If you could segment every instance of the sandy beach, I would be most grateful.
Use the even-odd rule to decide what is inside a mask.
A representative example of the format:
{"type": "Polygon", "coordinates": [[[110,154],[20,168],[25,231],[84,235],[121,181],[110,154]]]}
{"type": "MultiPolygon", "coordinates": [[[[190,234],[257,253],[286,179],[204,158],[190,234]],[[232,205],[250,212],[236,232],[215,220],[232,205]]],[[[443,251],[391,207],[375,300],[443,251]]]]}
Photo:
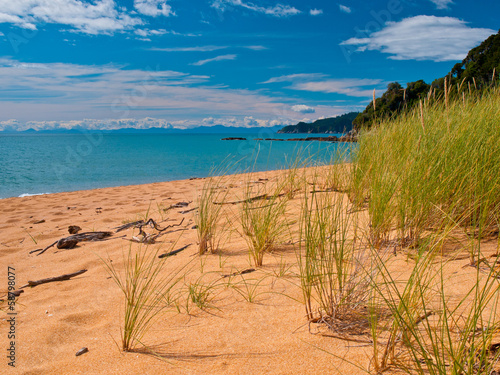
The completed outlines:
{"type": "MultiPolygon", "coordinates": [[[[318,334],[318,325],[308,324],[297,277],[297,261],[295,247],[285,243],[272,253],[265,255],[263,267],[255,267],[248,255],[247,244],[235,228],[228,228],[219,253],[199,256],[193,218],[197,211],[183,212],[196,207],[196,201],[206,179],[197,179],[16,198],[0,200],[0,254],[3,266],[0,272],[4,303],[0,316],[3,349],[5,353],[9,323],[5,305],[8,267],[12,267],[17,290],[30,281],[53,277],[86,269],[86,273],[68,280],[24,288],[15,305],[15,338],[16,369],[9,369],[4,354],[1,365],[2,373],[43,374],[191,374],[358,374],[362,371],[356,365],[368,370],[372,351],[370,344],[342,340],[318,334]],[[139,232],[133,228],[116,233],[114,229],[122,224],[152,217],[161,227],[183,223],[159,238],[156,244],[149,245],[148,250],[163,253],[190,245],[175,256],[169,257],[164,271],[173,273],[181,269],[185,276],[176,288],[177,303],[166,309],[146,334],[143,341],[155,354],[121,352],[120,334],[123,323],[123,295],[104,266],[103,259],[108,260],[120,271],[129,248],[135,250],[141,245],[128,241],[139,232]],[[113,231],[113,236],[105,241],[81,242],[74,249],[58,249],[54,246],[41,254],[29,252],[46,246],[68,235],[69,225],[81,226],[82,232],[113,231]],[[195,282],[199,285],[212,286],[207,308],[201,309],[189,300],[188,289],[195,282]],[[226,278],[222,277],[250,268],[257,268],[255,272],[226,278]],[[188,202],[187,208],[169,208],[179,202],[188,202]],[[89,351],[79,357],[74,354],[85,346],[89,351]]],[[[240,196],[245,183],[263,184],[273,180],[281,172],[265,172],[252,175],[250,181],[240,176],[228,176],[221,188],[228,189],[228,201],[240,196]]],[[[467,260],[456,260],[454,271],[462,281],[475,272],[474,268],[462,268],[467,260]]],[[[300,192],[289,203],[287,214],[290,219],[299,214],[300,192]]],[[[400,253],[391,258],[391,265],[402,271],[408,263],[408,258],[400,253]]],[[[237,223],[237,204],[227,206],[230,221],[237,223]]],[[[491,244],[491,253],[497,244],[491,244]]]]}
{"type": "MultiPolygon", "coordinates": [[[[120,238],[99,242],[82,242],[75,249],[59,250],[55,246],[39,256],[28,252],[46,246],[60,238],[68,237],[68,225],[79,225],[84,232],[111,230],[127,221],[138,220],[147,213],[161,224],[178,222],[184,218],[186,231],[165,236],[159,245],[168,252],[175,241],[175,248],[194,243],[187,250],[170,259],[167,267],[172,270],[190,264],[191,273],[200,274],[201,262],[210,279],[251,267],[244,240],[233,235],[219,255],[208,255],[198,259],[192,213],[180,214],[181,209],[172,209],[163,214],[163,223],[157,207],[165,208],[178,202],[193,202],[204,183],[204,179],[110,188],[0,200],[2,238],[0,255],[3,263],[0,278],[6,287],[8,266],[15,268],[16,286],[20,287],[28,281],[52,277],[85,269],[89,271],[71,280],[46,284],[27,289],[17,300],[16,372],[26,374],[137,374],[178,373],[195,374],[222,373],[258,374],[266,372],[277,374],[332,373],[340,362],[316,348],[345,353],[346,343],[310,335],[303,306],[289,297],[300,298],[300,293],[290,280],[277,278],[273,272],[280,264],[296,264],[294,250],[284,250],[266,258],[265,266],[246,278],[252,284],[260,283],[255,303],[248,303],[241,295],[230,290],[219,290],[212,303],[215,307],[204,312],[192,306],[190,313],[178,313],[173,307],[154,325],[145,339],[162,357],[133,353],[122,353],[119,348],[121,321],[123,317],[123,296],[104,267],[100,257],[123,263],[123,255],[130,246],[140,246],[120,238]],[[88,347],[89,352],[77,358],[74,354],[83,347],[88,347]]],[[[2,311],[1,330],[7,332],[6,314],[2,311]]],[[[132,230],[121,232],[131,239],[132,230]]],[[[260,178],[268,178],[262,172],[260,178]]],[[[3,368],[8,365],[4,359],[3,368]]]]}

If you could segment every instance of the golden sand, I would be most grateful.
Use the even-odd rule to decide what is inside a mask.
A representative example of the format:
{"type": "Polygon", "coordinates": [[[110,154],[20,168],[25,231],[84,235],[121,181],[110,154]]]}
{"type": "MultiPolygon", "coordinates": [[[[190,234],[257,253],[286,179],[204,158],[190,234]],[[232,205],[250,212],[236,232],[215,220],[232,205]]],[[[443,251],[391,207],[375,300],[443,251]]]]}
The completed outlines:
{"type": "MultiPolygon", "coordinates": [[[[14,268],[17,288],[31,281],[87,269],[86,273],[71,280],[49,283],[25,289],[16,302],[16,369],[9,369],[6,356],[8,323],[6,311],[0,311],[0,329],[3,354],[0,359],[0,373],[39,374],[357,374],[362,371],[348,363],[352,362],[368,369],[371,353],[371,346],[313,334],[317,328],[308,326],[297,278],[296,255],[292,246],[283,246],[277,251],[264,257],[264,265],[255,272],[231,278],[232,287],[223,287],[223,275],[254,267],[248,255],[246,243],[235,230],[229,230],[220,253],[202,256],[197,255],[196,230],[192,229],[195,210],[182,215],[183,209],[162,210],[178,202],[191,202],[187,208],[193,208],[205,180],[199,179],[36,196],[0,200],[0,254],[2,265],[0,272],[0,290],[6,291],[8,266],[14,268]],[[64,250],[53,247],[39,256],[28,252],[46,246],[68,235],[68,225],[79,225],[83,232],[110,231],[126,222],[142,219],[147,216],[153,218],[162,226],[179,223],[183,219],[182,230],[161,237],[159,243],[148,247],[153,252],[159,247],[166,252],[188,244],[192,245],[167,261],[166,272],[172,272],[188,264],[189,272],[178,288],[179,303],[165,311],[146,334],[143,342],[157,354],[125,353],[120,350],[120,335],[123,318],[123,295],[104,267],[101,258],[112,260],[118,270],[123,263],[123,253],[140,246],[129,241],[138,230],[131,229],[115,234],[112,239],[100,242],[80,242],[76,248],[64,250]],[[208,309],[202,310],[188,301],[187,288],[195,279],[204,285],[219,285],[213,289],[208,309]],[[79,357],[74,354],[84,346],[89,351],[79,357]],[[251,293],[253,302],[246,301],[251,293]]],[[[240,192],[244,182],[236,176],[224,187],[240,192]]],[[[291,216],[299,214],[299,197],[291,201],[291,216]]],[[[277,172],[258,173],[254,178],[273,178],[277,172]]],[[[475,270],[458,268],[462,278],[475,270]]],[[[400,256],[398,261],[403,267],[407,260],[400,256]]]]}

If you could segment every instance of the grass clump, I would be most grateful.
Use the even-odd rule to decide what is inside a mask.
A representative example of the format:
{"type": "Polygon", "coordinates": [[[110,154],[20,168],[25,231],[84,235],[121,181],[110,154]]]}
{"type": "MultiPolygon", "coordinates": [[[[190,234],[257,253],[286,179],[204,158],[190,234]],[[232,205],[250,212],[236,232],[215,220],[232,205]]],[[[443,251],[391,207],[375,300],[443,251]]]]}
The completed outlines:
{"type": "Polygon", "coordinates": [[[228,194],[228,190],[222,186],[222,177],[211,177],[206,180],[203,186],[201,193],[198,199],[198,212],[195,216],[195,221],[198,239],[198,251],[200,255],[208,252],[213,253],[217,250],[220,244],[221,234],[223,231],[223,226],[221,226],[220,219],[222,212],[224,202],[228,194]]]}
{"type": "Polygon", "coordinates": [[[367,328],[366,302],[370,294],[370,280],[363,272],[366,263],[369,259],[364,251],[357,249],[355,242],[355,227],[357,223],[354,215],[348,213],[349,204],[345,194],[316,191],[314,182],[310,187],[306,187],[300,217],[300,233],[298,257],[301,287],[304,298],[307,316],[310,321],[325,323],[332,330],[338,333],[343,333],[358,331],[367,328]]]}
{"type": "Polygon", "coordinates": [[[279,242],[286,230],[285,214],[287,202],[288,191],[284,189],[284,184],[280,182],[276,184],[255,184],[247,182],[244,193],[244,198],[240,213],[243,235],[249,246],[249,254],[251,258],[256,266],[262,266],[264,254],[272,251],[279,242]]]}
{"type": "Polygon", "coordinates": [[[411,273],[407,280],[398,280],[388,269],[385,261],[375,255],[376,263],[380,270],[380,278],[373,283],[378,298],[390,313],[390,319],[371,320],[376,323],[372,330],[374,347],[373,369],[378,373],[394,367],[408,374],[434,374],[438,375],[451,374],[493,374],[500,359],[500,352],[495,345],[500,337],[500,321],[497,310],[500,296],[500,285],[493,269],[483,273],[476,268],[471,287],[457,296],[453,280],[445,276],[450,261],[440,262],[436,255],[435,242],[415,263],[411,273]]]}
{"type": "Polygon", "coordinates": [[[171,273],[165,274],[164,269],[168,258],[158,259],[159,249],[153,251],[147,246],[139,246],[134,252],[131,245],[128,251],[123,257],[123,270],[109,259],[103,262],[113,281],[117,284],[124,296],[124,322],[121,334],[122,351],[134,351],[139,344],[144,345],[142,341],[144,336],[160,313],[168,306],[167,302],[170,298],[170,293],[180,279],[179,274],[181,270],[171,273]]]}

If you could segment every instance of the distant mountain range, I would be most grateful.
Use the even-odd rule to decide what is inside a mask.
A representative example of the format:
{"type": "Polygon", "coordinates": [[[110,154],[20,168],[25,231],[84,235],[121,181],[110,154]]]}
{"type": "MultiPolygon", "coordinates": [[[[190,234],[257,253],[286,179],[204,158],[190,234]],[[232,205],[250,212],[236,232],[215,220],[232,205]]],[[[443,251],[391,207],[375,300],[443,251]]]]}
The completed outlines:
{"type": "Polygon", "coordinates": [[[147,129],[125,128],[109,130],[91,130],[81,127],[76,127],[69,129],[59,129],[41,130],[29,129],[22,131],[18,131],[13,128],[8,128],[0,132],[0,134],[79,134],[89,132],[101,132],[107,134],[242,134],[275,133],[346,133],[352,129],[352,120],[359,114],[356,112],[352,112],[340,116],[317,120],[312,123],[299,122],[298,124],[285,126],[280,125],[269,127],[253,127],[249,128],[239,127],[230,127],[221,125],[207,126],[200,126],[187,129],[151,127],[147,129]]]}
{"type": "Polygon", "coordinates": [[[162,128],[154,127],[146,129],[126,128],[107,130],[89,130],[82,127],[77,127],[70,129],[62,129],[40,130],[29,129],[22,131],[17,131],[13,129],[7,129],[3,131],[0,131],[0,134],[80,134],[83,132],[97,132],[97,131],[108,134],[229,134],[250,134],[264,132],[270,132],[274,133],[281,129],[283,126],[261,127],[254,127],[250,128],[238,127],[229,127],[221,125],[216,125],[214,126],[201,126],[187,129],[169,128],[162,128]]]}

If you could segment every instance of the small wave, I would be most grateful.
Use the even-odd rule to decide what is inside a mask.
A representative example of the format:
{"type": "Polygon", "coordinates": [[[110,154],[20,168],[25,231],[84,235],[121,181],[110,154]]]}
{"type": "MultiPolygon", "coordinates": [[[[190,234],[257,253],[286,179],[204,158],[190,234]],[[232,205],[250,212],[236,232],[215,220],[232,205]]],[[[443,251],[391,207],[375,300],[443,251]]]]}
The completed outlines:
{"type": "Polygon", "coordinates": [[[17,197],[23,198],[21,197],[26,197],[35,196],[42,195],[51,194],[49,193],[32,193],[34,194],[28,193],[24,193],[20,195],[17,197]]]}

